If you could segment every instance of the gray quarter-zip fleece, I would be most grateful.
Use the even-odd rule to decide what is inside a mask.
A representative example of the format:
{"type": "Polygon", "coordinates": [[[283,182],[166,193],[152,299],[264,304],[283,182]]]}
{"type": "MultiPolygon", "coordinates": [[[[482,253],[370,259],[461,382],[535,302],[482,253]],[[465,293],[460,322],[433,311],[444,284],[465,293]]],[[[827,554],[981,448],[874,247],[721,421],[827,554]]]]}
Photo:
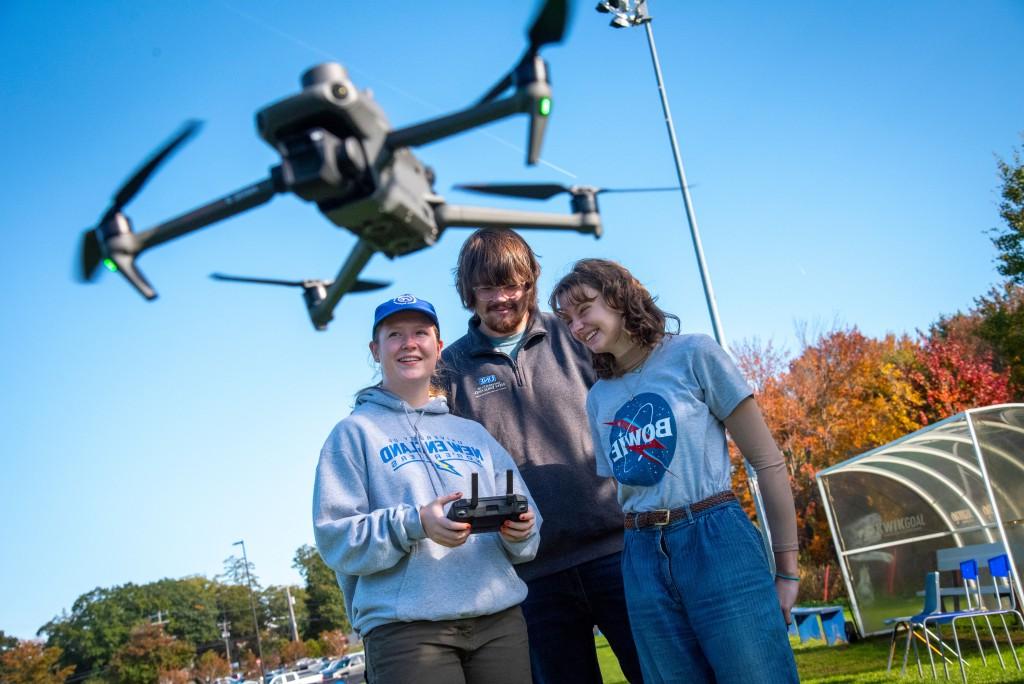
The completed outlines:
{"type": "Polygon", "coordinates": [[[496,349],[479,329],[480,319],[475,316],[470,320],[467,334],[442,350],[442,373],[453,413],[479,422],[511,453],[545,517],[545,528],[535,560],[515,567],[523,579],[529,581],[623,550],[623,528],[621,508],[617,500],[615,480],[596,475],[596,460],[586,410],[586,394],[596,379],[588,353],[552,313],[533,312],[515,359],[496,349]]]}
{"type": "Polygon", "coordinates": [[[528,591],[511,566],[532,559],[538,547],[541,516],[511,457],[480,424],[449,414],[444,398],[436,398],[417,410],[393,394],[377,387],[359,393],[354,411],[333,429],[323,447],[317,469],[313,501],[314,534],[320,555],[337,576],[353,628],[362,635],[380,624],[402,621],[459,619],[493,614],[523,602],[528,591]],[[479,474],[479,496],[505,495],[507,469],[513,469],[515,491],[526,496],[536,516],[534,534],[520,542],[509,542],[497,532],[472,534],[465,544],[451,549],[427,539],[417,509],[442,495],[460,491],[469,498],[471,473],[479,474]]]}

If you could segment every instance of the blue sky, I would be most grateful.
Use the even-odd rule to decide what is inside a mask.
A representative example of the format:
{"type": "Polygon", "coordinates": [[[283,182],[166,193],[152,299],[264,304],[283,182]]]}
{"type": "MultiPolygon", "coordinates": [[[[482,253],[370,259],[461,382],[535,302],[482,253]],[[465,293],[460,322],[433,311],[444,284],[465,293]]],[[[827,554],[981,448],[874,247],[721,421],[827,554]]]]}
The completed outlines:
{"type": "MultiPolygon", "coordinates": [[[[332,277],[355,240],[295,197],[280,196],[268,205],[147,253],[139,263],[162,297],[149,304],[109,273],[88,287],[70,279],[77,239],[107,208],[112,193],[144,158],[188,117],[204,119],[205,129],[157,174],[127,211],[139,230],[264,177],[277,158],[254,132],[254,111],[297,90],[300,73],[321,61],[340,61],[400,127],[474,101],[519,57],[533,4],[522,2],[317,2],[309,0],[54,3],[17,0],[0,4],[0,128],[6,136],[0,175],[6,242],[0,345],[0,526],[0,630],[26,638],[93,587],[217,572],[242,537],[263,583],[300,582],[290,562],[297,546],[311,542],[310,501],[313,472],[322,440],[374,374],[366,347],[372,310],[380,300],[408,291],[437,304],[446,340],[457,339],[466,322],[449,274],[466,231],[451,229],[435,248],[391,262],[377,255],[364,274],[396,282],[388,291],[344,299],[328,332],[313,332],[297,291],[215,283],[206,277],[214,271],[284,278],[332,277]]],[[[1024,130],[1024,91],[1019,87],[1024,39],[1024,4],[1017,2],[692,2],[651,0],[660,57],[726,337],[732,341],[760,338],[795,352],[798,326],[858,325],[869,336],[922,330],[941,315],[963,309],[998,280],[986,230],[999,225],[995,155],[1009,156],[1024,130]]],[[[675,175],[643,30],[612,30],[587,1],[576,5],[567,42],[547,50],[555,95],[542,166],[524,167],[525,119],[519,116],[416,151],[437,173],[437,191],[453,202],[567,212],[568,202],[491,201],[452,190],[454,183],[513,180],[623,186],[671,185],[675,175]]],[[[692,331],[711,331],[679,195],[602,196],[605,237],[599,241],[572,233],[527,233],[543,263],[542,294],[580,256],[615,257],[631,268],[692,331]]]]}

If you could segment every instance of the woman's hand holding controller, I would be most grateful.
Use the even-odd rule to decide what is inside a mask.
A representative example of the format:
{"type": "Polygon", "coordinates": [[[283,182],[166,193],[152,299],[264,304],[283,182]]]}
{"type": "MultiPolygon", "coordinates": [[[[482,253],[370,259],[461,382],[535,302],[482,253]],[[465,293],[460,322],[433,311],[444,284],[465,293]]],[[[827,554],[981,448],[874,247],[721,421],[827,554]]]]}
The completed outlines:
{"type": "Polygon", "coordinates": [[[446,504],[456,501],[462,497],[461,491],[442,496],[419,508],[420,519],[427,537],[443,546],[454,548],[465,543],[469,536],[471,528],[471,524],[452,521],[447,518],[444,508],[446,504]]]}
{"type": "Polygon", "coordinates": [[[500,532],[505,539],[511,542],[520,542],[530,537],[533,532],[535,515],[530,509],[519,515],[519,521],[506,520],[500,528],[500,532]]]}

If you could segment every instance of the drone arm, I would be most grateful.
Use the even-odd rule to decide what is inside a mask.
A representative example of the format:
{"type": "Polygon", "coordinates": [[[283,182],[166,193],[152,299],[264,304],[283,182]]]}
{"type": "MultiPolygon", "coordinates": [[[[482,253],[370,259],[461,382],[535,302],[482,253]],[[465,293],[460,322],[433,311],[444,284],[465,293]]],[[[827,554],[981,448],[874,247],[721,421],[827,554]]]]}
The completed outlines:
{"type": "Polygon", "coordinates": [[[226,196],[204,205],[140,233],[135,236],[137,248],[136,254],[158,245],[267,202],[278,192],[284,191],[279,179],[276,167],[271,177],[243,188],[226,196]]]}
{"type": "Polygon", "coordinates": [[[434,207],[435,217],[439,228],[456,227],[536,228],[571,230],[600,237],[602,232],[600,216],[596,212],[576,213],[567,215],[550,213],[507,210],[490,208],[441,204],[434,207]]]}
{"type": "Polygon", "coordinates": [[[392,131],[388,136],[387,143],[393,149],[401,147],[413,147],[435,141],[516,113],[527,112],[531,116],[528,142],[527,163],[532,165],[538,161],[550,107],[551,88],[546,81],[546,67],[538,57],[525,65],[527,75],[525,84],[508,97],[500,100],[482,102],[461,111],[412,126],[392,131]]]}
{"type": "Polygon", "coordinates": [[[518,92],[506,98],[473,106],[455,113],[432,119],[422,123],[392,131],[388,134],[387,143],[392,149],[403,147],[414,147],[432,142],[455,134],[523,111],[530,98],[523,92],[518,92]]]}
{"type": "Polygon", "coordinates": [[[328,324],[333,318],[333,311],[344,294],[352,290],[359,274],[376,251],[367,241],[360,239],[351,252],[339,271],[335,279],[326,290],[325,297],[309,309],[310,316],[314,326],[318,330],[325,330],[328,324]]]}

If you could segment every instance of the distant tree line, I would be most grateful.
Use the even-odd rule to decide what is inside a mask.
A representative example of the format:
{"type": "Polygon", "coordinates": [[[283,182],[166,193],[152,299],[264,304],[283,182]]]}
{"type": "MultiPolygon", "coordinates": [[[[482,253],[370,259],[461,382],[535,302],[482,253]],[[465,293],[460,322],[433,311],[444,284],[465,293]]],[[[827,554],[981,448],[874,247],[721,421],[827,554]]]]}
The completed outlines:
{"type": "MultiPolygon", "coordinates": [[[[229,674],[229,657],[252,675],[258,671],[255,631],[243,559],[233,556],[225,560],[223,573],[211,580],[200,576],[162,580],[140,585],[130,583],[110,588],[97,588],[79,597],[69,611],[44,624],[37,633],[46,641],[19,641],[0,633],[0,680],[5,684],[49,682],[77,682],[121,684],[206,681],[229,674]]],[[[333,571],[327,568],[314,548],[305,544],[296,551],[293,564],[305,579],[305,586],[261,586],[251,561],[250,566],[265,667],[269,669],[305,656],[340,655],[347,649],[347,634],[352,630],[333,571]],[[293,640],[287,593],[294,598],[294,616],[300,640],[293,640]]]]}

